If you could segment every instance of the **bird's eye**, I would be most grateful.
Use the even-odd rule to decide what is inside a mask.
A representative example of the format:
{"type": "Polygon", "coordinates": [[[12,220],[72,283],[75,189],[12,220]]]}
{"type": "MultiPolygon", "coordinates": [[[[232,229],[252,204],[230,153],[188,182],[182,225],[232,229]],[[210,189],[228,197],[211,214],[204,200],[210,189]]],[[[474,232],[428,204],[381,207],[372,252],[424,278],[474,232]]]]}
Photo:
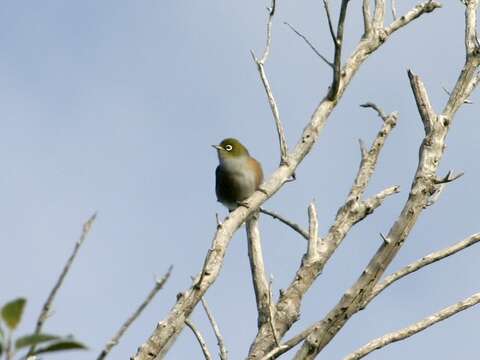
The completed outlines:
{"type": "Polygon", "coordinates": [[[231,151],[233,149],[232,145],[227,144],[225,147],[226,152],[227,151],[231,151]]]}

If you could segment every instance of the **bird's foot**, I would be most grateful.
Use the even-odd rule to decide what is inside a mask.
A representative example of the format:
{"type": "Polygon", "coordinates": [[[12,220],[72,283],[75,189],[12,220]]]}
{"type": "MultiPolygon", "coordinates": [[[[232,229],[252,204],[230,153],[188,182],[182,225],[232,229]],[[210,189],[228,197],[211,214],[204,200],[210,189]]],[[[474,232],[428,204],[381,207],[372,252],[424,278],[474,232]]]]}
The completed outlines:
{"type": "Polygon", "coordinates": [[[216,216],[217,229],[221,228],[223,224],[220,219],[218,213],[215,214],[216,216]]]}
{"type": "Polygon", "coordinates": [[[240,206],[242,206],[248,209],[250,208],[250,207],[249,203],[245,200],[241,201],[237,201],[237,205],[240,206]]]}
{"type": "Polygon", "coordinates": [[[263,189],[265,188],[259,187],[257,190],[261,192],[267,196],[269,195],[267,191],[268,190],[263,189]]]}

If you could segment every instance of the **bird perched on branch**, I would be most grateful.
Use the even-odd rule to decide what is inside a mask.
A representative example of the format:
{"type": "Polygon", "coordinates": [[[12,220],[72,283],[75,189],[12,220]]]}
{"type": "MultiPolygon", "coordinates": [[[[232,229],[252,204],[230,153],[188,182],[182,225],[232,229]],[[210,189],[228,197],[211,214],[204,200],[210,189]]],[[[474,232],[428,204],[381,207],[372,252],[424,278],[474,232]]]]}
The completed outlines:
{"type": "Polygon", "coordinates": [[[257,190],[259,186],[263,181],[263,173],[261,165],[256,159],[250,156],[248,150],[237,139],[231,138],[226,138],[218,145],[212,145],[217,151],[219,161],[219,165],[216,169],[216,192],[217,200],[225,206],[231,211],[238,207],[245,200],[257,190]]]}

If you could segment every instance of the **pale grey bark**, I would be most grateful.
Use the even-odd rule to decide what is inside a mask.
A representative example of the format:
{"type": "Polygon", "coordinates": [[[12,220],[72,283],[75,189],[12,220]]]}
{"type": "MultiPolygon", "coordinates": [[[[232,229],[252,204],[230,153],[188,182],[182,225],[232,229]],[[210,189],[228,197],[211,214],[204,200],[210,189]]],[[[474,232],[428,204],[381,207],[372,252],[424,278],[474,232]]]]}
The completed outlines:
{"type": "MultiPolygon", "coordinates": [[[[353,225],[357,223],[373,212],[383,201],[388,196],[396,193],[400,190],[396,186],[388,188],[369,199],[362,200],[362,196],[374,171],[381,150],[388,136],[395,126],[398,118],[397,114],[393,113],[385,117],[382,127],[372,144],[371,148],[363,154],[358,172],[346,201],[344,205],[339,209],[334,223],[330,228],[328,233],[318,243],[318,253],[314,261],[303,261],[296,273],[292,282],[287,289],[282,291],[276,306],[277,316],[275,323],[278,334],[281,338],[298,318],[300,313],[300,307],[303,297],[321,272],[327,262],[341,243],[353,225]]],[[[268,326],[263,326],[258,333],[250,349],[249,359],[260,359],[277,346],[268,326]]]]}
{"type": "Polygon", "coordinates": [[[276,219],[288,226],[301,235],[305,240],[309,240],[309,233],[301,228],[298,224],[292,222],[281,215],[273,211],[262,208],[260,208],[260,212],[266,214],[270,216],[274,219],[276,219]]]}
{"type": "Polygon", "coordinates": [[[202,298],[201,301],[204,309],[211,324],[214,331],[219,349],[219,354],[220,360],[227,360],[228,358],[228,352],[222,335],[221,334],[219,327],[212,313],[209,308],[208,304],[204,298],[202,298]]]}
{"type": "Polygon", "coordinates": [[[375,285],[366,302],[369,302],[389,286],[406,276],[423,268],[424,267],[441,260],[467,248],[468,247],[473,245],[480,241],[480,233],[476,233],[461,241],[447,248],[431,253],[412,263],[404,267],[392,274],[388,276],[383,280],[375,285]]]}
{"type": "Polygon", "coordinates": [[[270,289],[265,269],[260,234],[258,226],[258,212],[249,218],[246,223],[246,229],[248,245],[248,255],[250,263],[250,267],[252,278],[258,313],[257,322],[259,328],[263,325],[269,323],[271,315],[270,308],[270,289]]]}
{"type": "Polygon", "coordinates": [[[419,216],[427,205],[431,195],[435,193],[438,180],[436,173],[445,148],[445,140],[451,125],[455,113],[469,96],[479,81],[477,71],[480,60],[476,38],[470,34],[475,33],[476,17],[470,13],[476,13],[479,0],[469,0],[466,11],[466,62],[453,91],[442,113],[437,115],[430,104],[427,92],[420,78],[409,71],[410,83],[425,130],[426,135],[421,145],[418,166],[407,201],[400,215],[386,237],[389,241],[382,244],[357,281],[344,295],[339,302],[327,315],[307,338],[301,348],[295,356],[295,360],[313,359],[330,341],[338,332],[353,314],[365,307],[369,300],[368,296],[408,236],[419,216]]]}
{"type": "MultiPolygon", "coordinates": [[[[341,65],[341,48],[343,40],[343,29],[348,1],[342,1],[336,35],[331,27],[335,39],[334,74],[329,92],[314,111],[295,147],[285,155],[281,145],[282,163],[257,191],[247,201],[248,207],[239,207],[218,227],[200,273],[191,288],[180,294],[176,303],[168,315],[157,327],[149,338],[139,349],[133,360],[160,359],[167,351],[204,294],[219,275],[230,240],[235,232],[265,201],[276,193],[290,178],[299,164],[316,143],[330,114],[342,97],[345,90],[363,62],[395,32],[419,17],[440,7],[437,1],[424,1],[385,27],[385,1],[376,0],[372,11],[369,1],[364,0],[363,9],[365,33],[350,57],[341,65]]],[[[422,93],[420,80],[412,74],[412,88],[419,87],[415,92],[416,99],[422,103],[420,111],[427,131],[417,172],[422,177],[416,178],[403,213],[387,235],[384,243],[357,283],[346,294],[325,320],[315,324],[301,334],[295,341],[307,338],[297,358],[313,358],[334,336],[348,318],[365,305],[365,295],[361,290],[371,290],[396,252],[395,248],[402,244],[426,203],[437,186],[435,174],[443,149],[443,142],[454,114],[467,98],[479,80],[475,72],[478,65],[476,45],[472,46],[475,17],[470,14],[467,18],[466,44],[470,46],[465,67],[442,114],[437,116],[428,105],[428,98],[422,93]],[[313,356],[301,357],[305,349],[313,356]]],[[[281,295],[274,308],[272,321],[265,321],[261,326],[249,352],[249,359],[261,359],[279,347],[278,342],[298,318],[302,299],[331,256],[353,225],[367,216],[388,196],[397,192],[399,187],[391,187],[368,199],[362,199],[364,191],[375,168],[379,153],[387,136],[396,124],[396,113],[385,117],[384,124],[370,150],[362,155],[362,162],[356,179],[345,204],[340,207],[334,223],[325,237],[318,240],[317,256],[311,261],[304,261],[298,270],[293,281],[281,295]]],[[[271,7],[267,28],[267,46],[260,62],[268,56],[271,37],[271,22],[275,10],[271,7]]],[[[270,87],[265,77],[260,76],[268,95],[270,87]]],[[[308,251],[313,254],[313,248],[311,243],[308,251]]],[[[277,134],[281,138],[278,123],[277,134]]]]}
{"type": "Polygon", "coordinates": [[[212,357],[209,351],[205,341],[201,333],[200,332],[193,324],[190,320],[186,320],[185,323],[191,330],[195,336],[199,344],[205,359],[206,360],[212,360],[212,357]]]}
{"type": "Polygon", "coordinates": [[[344,358],[343,360],[357,360],[362,358],[374,351],[386,346],[392,343],[406,339],[431,326],[471,307],[480,303],[480,293],[477,293],[472,296],[439,311],[409,326],[394,332],[389,333],[382,336],[369,342],[354,352],[344,358]]]}
{"type": "Polygon", "coordinates": [[[287,161],[288,150],[285,132],[283,124],[281,121],[278,106],[275,99],[268,79],[264,67],[269,55],[271,47],[272,35],[272,23],[276,8],[276,0],[272,0],[271,7],[267,10],[269,11],[267,24],[266,45],[261,59],[257,59],[252,49],[251,52],[252,56],[255,63],[265,90],[270,107],[273,115],[279,142],[281,159],[280,161],[280,165],[285,164],[287,161]]]}
{"type": "MultiPolygon", "coordinates": [[[[40,334],[42,330],[44,323],[50,315],[52,305],[57,293],[61,287],[79,251],[92,227],[97,215],[95,212],[83,225],[81,234],[79,238],[75,244],[74,248],[71,254],[67,260],[61,273],[55,284],[51,290],[46,300],[38,317],[34,333],[36,335],[40,334]]],[[[32,345],[29,350],[29,354],[35,350],[36,346],[32,345]]]]}
{"type": "Polygon", "coordinates": [[[170,266],[166,274],[161,278],[155,280],[155,284],[146,297],[139,306],[132,314],[122,325],[115,335],[107,342],[97,358],[97,360],[102,360],[106,358],[114,346],[116,346],[121,338],[128,329],[132,323],[136,320],[156,295],[163,287],[169,278],[174,267],[170,266]]]}

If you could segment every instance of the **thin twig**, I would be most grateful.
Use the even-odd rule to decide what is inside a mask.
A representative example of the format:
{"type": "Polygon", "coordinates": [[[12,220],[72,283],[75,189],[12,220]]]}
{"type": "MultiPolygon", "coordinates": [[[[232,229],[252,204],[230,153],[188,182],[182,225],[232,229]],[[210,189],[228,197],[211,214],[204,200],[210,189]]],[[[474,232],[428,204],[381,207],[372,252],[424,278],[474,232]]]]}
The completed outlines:
{"type": "Polygon", "coordinates": [[[206,360],[212,360],[212,358],[205,341],[199,330],[195,327],[191,321],[187,319],[186,321],[185,319],[185,324],[191,329],[195,336],[200,346],[205,359],[206,360]]]}
{"type": "Polygon", "coordinates": [[[268,301],[269,307],[269,322],[274,339],[277,346],[279,345],[279,339],[278,334],[276,330],[275,323],[275,307],[272,298],[272,285],[273,279],[271,276],[269,283],[268,301]]]}
{"type": "Polygon", "coordinates": [[[449,170],[445,177],[434,180],[435,184],[444,184],[452,182],[458,179],[464,175],[464,172],[461,172],[453,176],[451,176],[452,174],[452,170],[449,170]]]}
{"type": "Polygon", "coordinates": [[[318,220],[317,213],[314,201],[312,201],[308,207],[309,229],[309,234],[308,247],[306,255],[306,260],[311,262],[314,261],[318,258],[318,220]]]}
{"type": "Polygon", "coordinates": [[[409,326],[397,331],[389,333],[371,341],[343,359],[346,360],[357,360],[362,358],[372,352],[388,345],[394,342],[400,341],[412,336],[439,322],[444,320],[479,303],[480,303],[480,293],[476,293],[468,298],[441,310],[409,326]]]}
{"type": "Polygon", "coordinates": [[[446,175],[446,176],[442,178],[438,178],[434,179],[434,184],[436,185],[435,190],[431,196],[425,207],[427,207],[431,206],[437,202],[440,196],[448,183],[452,182],[463,176],[465,174],[462,172],[453,176],[451,176],[452,170],[450,170],[446,175]]]}
{"type": "Polygon", "coordinates": [[[155,280],[155,285],[150,291],[145,299],[135,311],[123,324],[114,336],[105,344],[104,348],[101,352],[97,358],[97,360],[101,360],[105,359],[112,349],[112,348],[118,344],[120,339],[127,330],[131,324],[135,321],[156,295],[163,287],[166,282],[170,277],[173,266],[170,266],[166,274],[161,278],[155,280]]]}
{"type": "MultiPolygon", "coordinates": [[[[78,253],[79,250],[87,236],[96,218],[97,214],[95,212],[84,224],[82,228],[82,232],[79,238],[75,244],[74,248],[53,288],[52,289],[43,306],[37,321],[34,333],[36,335],[40,334],[45,321],[50,315],[52,304],[58,291],[62,285],[65,278],[78,253]]],[[[36,347],[35,344],[30,347],[28,354],[32,354],[36,347]]]]}
{"type": "Polygon", "coordinates": [[[308,38],[295,28],[289,23],[288,22],[284,22],[284,24],[288,26],[293,32],[304,40],[310,48],[314,51],[317,56],[321,58],[324,62],[332,68],[334,67],[334,64],[331,62],[316,49],[314,45],[310,42],[308,38]]]}
{"type": "Polygon", "coordinates": [[[299,233],[305,240],[309,240],[309,235],[307,231],[303,230],[298,224],[294,223],[282,216],[275,212],[262,208],[261,207],[260,212],[261,212],[272,217],[274,219],[276,219],[293,229],[295,231],[299,233]]]}
{"type": "Polygon", "coordinates": [[[317,323],[308,327],[300,333],[290,339],[279,345],[278,345],[265,355],[261,360],[268,360],[287,352],[291,349],[297,345],[307,337],[311,332],[317,328],[317,323]]]}
{"type": "Polygon", "coordinates": [[[396,0],[391,0],[391,5],[392,17],[394,21],[395,19],[396,21],[397,17],[396,0]]]}
{"type": "Polygon", "coordinates": [[[324,7],[326,14],[328,22],[330,32],[334,46],[335,50],[334,54],[333,71],[333,79],[329,94],[329,99],[333,101],[337,95],[340,84],[341,62],[341,53],[343,40],[344,24],[346,17],[346,13],[347,7],[349,0],[342,0],[336,34],[333,27],[332,17],[330,12],[328,0],[323,0],[324,7]]]}
{"type": "MultiPolygon", "coordinates": [[[[447,95],[450,96],[451,96],[451,93],[446,87],[442,86],[442,88],[447,95]]],[[[473,104],[475,103],[468,99],[465,99],[464,102],[464,104],[473,104]]]]}
{"type": "Polygon", "coordinates": [[[387,119],[387,114],[386,116],[382,109],[379,108],[375,103],[371,102],[367,102],[365,103],[360,105],[360,107],[367,108],[371,108],[377,112],[380,118],[384,121],[387,119]]]}
{"type": "Polygon", "coordinates": [[[270,51],[271,45],[271,37],[272,39],[271,33],[273,16],[274,16],[276,8],[276,0],[272,0],[272,5],[269,9],[268,7],[267,9],[269,13],[268,15],[267,28],[266,43],[265,47],[264,52],[261,59],[258,61],[262,64],[265,63],[268,57],[270,51]]]}
{"type": "Polygon", "coordinates": [[[211,312],[205,299],[202,296],[201,302],[214,331],[220,351],[219,356],[221,360],[227,360],[228,358],[228,352],[226,348],[225,343],[217,323],[211,312]]]}
{"type": "Polygon", "coordinates": [[[337,45],[337,37],[335,33],[331,16],[329,6],[328,0],[323,0],[324,7],[326,14],[330,32],[332,40],[333,41],[335,46],[337,45]]]}
{"type": "MultiPolygon", "coordinates": [[[[337,96],[340,85],[341,73],[341,56],[343,43],[344,27],[349,0],[342,0],[337,28],[335,44],[334,64],[333,79],[331,90],[329,94],[329,99],[334,100],[337,96]]],[[[324,0],[325,4],[327,0],[324,0]]],[[[326,10],[329,8],[326,6],[326,10]]]]}
{"type": "Polygon", "coordinates": [[[278,137],[281,156],[280,165],[284,165],[288,164],[288,148],[286,140],[285,130],[281,121],[278,106],[275,99],[269,82],[265,72],[264,65],[270,52],[271,42],[271,38],[272,20],[275,13],[276,5],[276,0],[272,0],[272,5],[269,9],[269,14],[267,24],[266,45],[261,59],[257,59],[252,49],[251,52],[252,57],[255,63],[265,90],[267,97],[274,119],[278,137]]]}
{"type": "Polygon", "coordinates": [[[423,268],[424,267],[448,257],[473,245],[480,241],[480,233],[476,233],[461,241],[451,246],[427,255],[416,261],[404,267],[392,274],[388,276],[374,287],[366,302],[369,302],[389,286],[402,278],[423,268]]]}
{"type": "Polygon", "coordinates": [[[386,236],[382,234],[384,233],[380,233],[379,232],[380,236],[386,245],[387,244],[391,241],[387,239],[389,238],[384,237],[386,236]]]}

